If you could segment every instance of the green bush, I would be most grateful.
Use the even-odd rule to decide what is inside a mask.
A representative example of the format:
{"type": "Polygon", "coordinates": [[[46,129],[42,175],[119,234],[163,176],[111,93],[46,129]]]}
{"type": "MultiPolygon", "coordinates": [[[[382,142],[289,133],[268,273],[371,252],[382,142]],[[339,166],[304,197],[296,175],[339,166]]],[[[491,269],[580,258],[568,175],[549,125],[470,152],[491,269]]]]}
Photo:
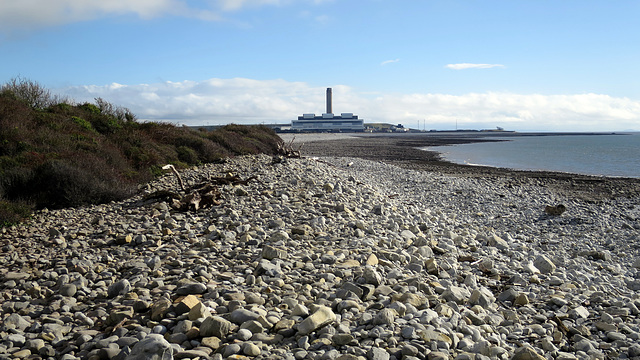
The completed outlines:
{"type": "Polygon", "coordinates": [[[76,116],[72,116],[71,119],[73,122],[77,124],[81,127],[87,130],[93,131],[94,129],[91,123],[81,118],[76,116]]]}
{"type": "Polygon", "coordinates": [[[200,161],[198,157],[198,153],[193,148],[186,146],[178,146],[176,149],[178,155],[178,159],[182,162],[195,165],[200,163],[200,161]]]}
{"type": "Polygon", "coordinates": [[[91,114],[98,115],[102,112],[101,111],[96,105],[89,103],[85,103],[81,105],[80,104],[79,108],[91,114]]]}
{"type": "Polygon", "coordinates": [[[218,161],[222,158],[242,154],[263,152],[272,155],[280,138],[271,129],[261,126],[230,125],[210,132],[164,123],[138,123],[130,111],[97,98],[96,104],[86,103],[75,105],[66,99],[55,103],[56,98],[34,83],[13,82],[0,88],[0,199],[3,203],[0,218],[1,224],[10,224],[25,218],[25,209],[48,207],[56,208],[117,201],[131,195],[138,185],[162,174],[162,165],[173,164],[179,168],[218,161]]]}

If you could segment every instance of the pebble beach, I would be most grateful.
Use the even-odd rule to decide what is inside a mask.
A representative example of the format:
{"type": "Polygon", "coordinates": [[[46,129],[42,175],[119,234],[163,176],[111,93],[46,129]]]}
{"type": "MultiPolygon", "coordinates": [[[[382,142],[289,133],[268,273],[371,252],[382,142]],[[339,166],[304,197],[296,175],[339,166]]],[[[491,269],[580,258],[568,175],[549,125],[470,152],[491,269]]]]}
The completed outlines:
{"type": "MultiPolygon", "coordinates": [[[[282,359],[365,360],[464,359],[640,359],[640,198],[624,191],[615,196],[580,196],[535,177],[486,176],[430,171],[376,160],[304,153],[302,158],[274,158],[266,155],[244,156],[179,172],[187,187],[230,175],[252,180],[243,185],[220,185],[220,205],[180,212],[172,208],[170,201],[147,196],[163,190],[180,191],[176,177],[170,173],[140,188],[140,194],[125,201],[73,209],[39,211],[27,224],[0,229],[0,359],[282,359]],[[559,215],[544,210],[561,204],[567,209],[559,215]]],[[[327,138],[304,139],[311,143],[327,138]]]]}

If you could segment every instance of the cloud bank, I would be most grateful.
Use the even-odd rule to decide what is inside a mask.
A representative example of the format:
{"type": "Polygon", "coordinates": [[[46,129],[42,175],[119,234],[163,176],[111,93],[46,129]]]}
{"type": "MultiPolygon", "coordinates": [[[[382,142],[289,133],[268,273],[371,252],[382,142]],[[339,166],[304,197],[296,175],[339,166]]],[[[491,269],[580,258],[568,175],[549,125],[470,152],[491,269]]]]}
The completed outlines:
{"type": "Polygon", "coordinates": [[[464,63],[461,63],[457,64],[449,64],[444,67],[455,70],[477,69],[485,69],[499,67],[504,67],[504,65],[500,64],[482,64],[464,63]]]}
{"type": "MultiPolygon", "coordinates": [[[[442,129],[453,129],[457,123],[459,128],[478,129],[501,127],[511,130],[528,131],[601,131],[640,130],[640,101],[626,98],[617,98],[602,94],[551,95],[499,93],[472,93],[461,95],[435,94],[379,94],[375,96],[358,92],[347,86],[333,86],[334,112],[352,112],[369,122],[401,123],[413,128],[442,129]]],[[[256,80],[243,78],[225,79],[214,78],[203,81],[166,82],[153,84],[124,85],[120,84],[77,86],[54,90],[60,94],[67,95],[79,102],[92,101],[98,97],[131,110],[142,120],[164,121],[190,125],[225,124],[286,123],[304,113],[323,113],[325,106],[325,87],[314,87],[302,82],[291,82],[283,80],[256,80]]]]}
{"type": "Polygon", "coordinates": [[[177,16],[209,21],[220,21],[224,12],[238,11],[243,8],[270,5],[272,6],[290,2],[294,0],[216,0],[201,2],[200,7],[195,7],[193,2],[185,0],[62,0],[8,0],[0,2],[0,31],[7,32],[36,29],[84,21],[89,21],[104,17],[116,15],[135,15],[144,19],[148,19],[163,16],[177,16]]]}

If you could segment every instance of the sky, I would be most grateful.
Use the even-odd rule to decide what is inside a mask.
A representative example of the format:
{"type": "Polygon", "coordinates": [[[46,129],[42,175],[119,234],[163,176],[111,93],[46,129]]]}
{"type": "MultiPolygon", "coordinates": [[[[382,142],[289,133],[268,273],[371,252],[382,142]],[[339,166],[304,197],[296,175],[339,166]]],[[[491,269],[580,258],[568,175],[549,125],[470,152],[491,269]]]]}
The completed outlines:
{"type": "Polygon", "coordinates": [[[333,88],[333,112],[351,112],[368,122],[384,122],[422,129],[486,129],[498,127],[519,131],[640,131],[640,1],[547,0],[467,0],[107,0],[0,0],[0,84],[19,77],[35,81],[54,92],[80,103],[100,98],[131,110],[138,119],[192,125],[287,123],[305,113],[324,113],[326,88],[333,88]]]}

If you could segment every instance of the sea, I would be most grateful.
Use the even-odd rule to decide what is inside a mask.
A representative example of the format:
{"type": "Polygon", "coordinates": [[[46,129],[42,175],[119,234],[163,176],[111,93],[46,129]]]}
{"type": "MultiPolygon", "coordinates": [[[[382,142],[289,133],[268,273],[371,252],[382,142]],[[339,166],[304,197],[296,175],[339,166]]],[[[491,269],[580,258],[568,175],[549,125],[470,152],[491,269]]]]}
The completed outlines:
{"type": "Polygon", "coordinates": [[[433,147],[427,149],[441,153],[444,159],[454,163],[516,169],[521,170],[540,170],[613,177],[623,177],[640,178],[640,132],[629,133],[564,135],[558,134],[542,134],[510,135],[503,137],[490,137],[490,139],[507,141],[476,143],[433,147]]]}

